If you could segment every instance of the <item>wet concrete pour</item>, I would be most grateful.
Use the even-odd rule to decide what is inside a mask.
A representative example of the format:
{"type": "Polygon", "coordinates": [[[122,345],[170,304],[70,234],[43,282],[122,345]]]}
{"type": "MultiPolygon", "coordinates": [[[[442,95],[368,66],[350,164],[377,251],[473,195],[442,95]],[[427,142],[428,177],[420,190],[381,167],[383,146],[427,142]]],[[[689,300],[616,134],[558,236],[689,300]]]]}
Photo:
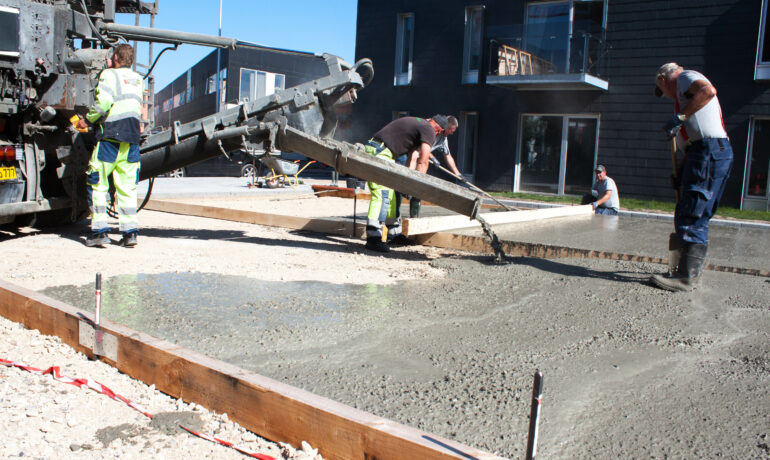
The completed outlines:
{"type": "MultiPolygon", "coordinates": [[[[515,258],[507,265],[493,265],[489,256],[461,256],[432,262],[449,272],[446,280],[404,282],[388,286],[355,286],[314,283],[263,282],[245,277],[199,273],[123,276],[104,280],[103,315],[107,318],[261,374],[269,376],[372,413],[509,457],[524,456],[532,372],[539,367],[546,376],[540,454],[550,458],[654,456],[692,457],[696,456],[763,457],[770,418],[770,282],[763,278],[720,273],[705,273],[703,288],[693,293],[669,294],[646,285],[648,274],[663,267],[629,262],[598,260],[546,260],[515,258]]],[[[44,293],[88,310],[93,309],[93,286],[50,288],[44,293]]]]}

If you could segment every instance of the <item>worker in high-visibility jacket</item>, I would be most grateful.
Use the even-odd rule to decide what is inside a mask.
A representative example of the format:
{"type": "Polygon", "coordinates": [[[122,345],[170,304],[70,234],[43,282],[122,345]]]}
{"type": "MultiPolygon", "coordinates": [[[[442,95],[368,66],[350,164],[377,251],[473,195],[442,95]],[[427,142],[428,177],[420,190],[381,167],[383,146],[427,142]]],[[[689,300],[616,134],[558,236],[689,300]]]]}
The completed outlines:
{"type": "Polygon", "coordinates": [[[101,72],[98,84],[94,91],[94,103],[84,119],[79,120],[76,127],[83,130],[93,123],[97,142],[88,166],[87,184],[92,234],[86,240],[86,247],[99,247],[110,243],[107,208],[109,201],[109,177],[112,176],[116,192],[119,226],[122,236],[119,245],[131,248],[137,244],[138,223],[137,218],[137,185],[140,167],[140,152],[139,148],[141,111],[144,90],[142,77],[130,68],[134,61],[134,50],[130,45],[122,44],[115,47],[107,68],[101,72]]]}

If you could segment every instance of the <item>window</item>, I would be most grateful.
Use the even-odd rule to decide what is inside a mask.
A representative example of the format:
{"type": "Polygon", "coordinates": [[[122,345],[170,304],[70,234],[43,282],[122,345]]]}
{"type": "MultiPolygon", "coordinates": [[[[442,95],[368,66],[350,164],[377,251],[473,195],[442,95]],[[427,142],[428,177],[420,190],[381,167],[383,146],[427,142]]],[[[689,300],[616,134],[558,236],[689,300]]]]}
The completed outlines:
{"type": "Polygon", "coordinates": [[[462,112],[459,124],[459,150],[457,156],[457,166],[460,171],[465,177],[473,182],[474,180],[477,144],[478,120],[478,113],[474,112],[462,112]]]}
{"type": "Polygon", "coordinates": [[[768,0],[762,0],[760,21],[755,73],[755,80],[770,80],[770,30],[768,27],[768,15],[770,15],[768,0]]]}
{"type": "Polygon", "coordinates": [[[206,94],[210,94],[216,92],[216,74],[213,74],[207,78],[206,85],[206,94]]]}
{"type": "Polygon", "coordinates": [[[219,74],[220,84],[220,105],[224,104],[226,100],[227,86],[227,68],[221,69],[219,74]]]}
{"type": "Polygon", "coordinates": [[[770,172],[770,119],[752,119],[749,147],[747,154],[746,175],[744,182],[744,190],[743,208],[748,209],[765,211],[769,209],[770,200],[768,176],[770,172]]]}
{"type": "Polygon", "coordinates": [[[191,69],[188,69],[187,73],[186,88],[187,93],[186,94],[186,103],[192,102],[191,101],[193,97],[193,88],[191,84],[191,69]]]}
{"type": "Polygon", "coordinates": [[[394,86],[410,85],[412,76],[413,44],[414,36],[414,13],[398,14],[397,27],[396,46],[394,86]]]}
{"type": "Polygon", "coordinates": [[[173,98],[173,108],[177,108],[185,103],[185,95],[186,91],[182,91],[182,92],[176,94],[173,98]]]}
{"type": "Polygon", "coordinates": [[[277,91],[285,89],[285,76],[282,74],[278,74],[251,69],[241,68],[240,73],[239,100],[242,101],[247,100],[252,101],[258,98],[273,94],[277,91]]]}
{"type": "Polygon", "coordinates": [[[482,52],[483,28],[483,7],[468,7],[465,12],[465,32],[463,58],[463,69],[462,82],[468,84],[474,84],[478,83],[481,66],[482,52]]]}
{"type": "Polygon", "coordinates": [[[605,0],[562,0],[549,2],[533,2],[528,4],[526,10],[525,34],[522,46],[510,45],[516,48],[521,48],[522,74],[568,73],[566,72],[601,74],[600,63],[603,54],[605,22],[605,0]]]}
{"type": "Polygon", "coordinates": [[[562,195],[566,193],[579,195],[590,191],[593,178],[593,170],[597,153],[598,124],[600,120],[595,116],[533,115],[523,115],[522,120],[518,165],[516,169],[518,178],[514,191],[526,191],[552,193],[562,195]]]}

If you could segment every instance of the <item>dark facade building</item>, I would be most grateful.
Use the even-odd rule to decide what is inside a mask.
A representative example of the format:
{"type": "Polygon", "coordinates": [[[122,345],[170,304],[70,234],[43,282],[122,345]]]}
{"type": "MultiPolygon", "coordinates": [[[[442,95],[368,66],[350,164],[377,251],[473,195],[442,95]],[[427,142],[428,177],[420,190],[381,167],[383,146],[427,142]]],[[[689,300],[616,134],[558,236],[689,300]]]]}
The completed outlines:
{"type": "MultiPolygon", "coordinates": [[[[185,123],[207,116],[245,100],[250,101],[263,96],[273,94],[276,90],[288,88],[328,75],[328,68],[322,57],[310,53],[270,48],[255,45],[234,50],[215,50],[185,72],[155,95],[154,119],[156,129],[167,129],[176,121],[185,123]],[[220,101],[217,105],[217,61],[219,61],[219,71],[220,101]]],[[[221,156],[181,169],[178,174],[204,175],[212,176],[250,174],[260,166],[251,157],[243,152],[231,152],[229,159],[221,156]]]]}
{"type": "Polygon", "coordinates": [[[603,164],[619,186],[620,196],[670,201],[671,148],[661,129],[674,110],[673,101],[653,97],[655,70],[665,62],[675,61],[686,68],[702,72],[717,88],[725,125],[736,155],[733,170],[723,201],[725,205],[766,210],[770,203],[768,172],[770,165],[770,30],[766,31],[768,0],[550,0],[546,1],[506,0],[358,0],[356,58],[372,58],[376,76],[354,107],[354,131],[361,142],[397,115],[428,116],[437,113],[456,115],[461,122],[457,133],[450,137],[450,146],[461,171],[483,189],[580,195],[592,186],[594,165],[603,164]]]}
{"type": "Polygon", "coordinates": [[[285,89],[328,74],[328,69],[322,57],[309,53],[254,46],[246,48],[215,50],[185,72],[155,95],[155,126],[159,128],[168,128],[175,120],[184,123],[215,113],[217,109],[216,91],[217,73],[217,63],[219,59],[220,109],[246,99],[250,100],[274,93],[275,89],[285,89]]]}

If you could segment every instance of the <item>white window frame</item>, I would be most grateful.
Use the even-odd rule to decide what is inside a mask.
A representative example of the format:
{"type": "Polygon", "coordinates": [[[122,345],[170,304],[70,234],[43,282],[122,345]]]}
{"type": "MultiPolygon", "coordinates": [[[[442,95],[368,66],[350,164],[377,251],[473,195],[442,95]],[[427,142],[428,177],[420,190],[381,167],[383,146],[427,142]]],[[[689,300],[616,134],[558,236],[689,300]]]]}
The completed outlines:
{"type": "Polygon", "coordinates": [[[400,13],[397,17],[396,48],[395,55],[394,86],[406,86],[411,84],[412,80],[412,74],[414,50],[415,20],[415,13],[400,13]],[[411,33],[406,44],[404,36],[406,28],[406,22],[411,19],[411,33]],[[408,63],[406,69],[401,68],[404,61],[404,53],[408,53],[407,58],[408,63]]]}
{"type": "Polygon", "coordinates": [[[749,196],[748,192],[751,156],[754,148],[754,139],[755,125],[757,121],[770,121],[770,117],[762,116],[752,116],[750,119],[747,147],[744,164],[743,184],[741,196],[740,209],[763,210],[770,211],[770,183],[764,198],[755,196],[749,196]]]}
{"type": "Polygon", "coordinates": [[[257,69],[241,67],[239,73],[238,97],[241,101],[245,99],[241,94],[242,82],[244,77],[244,73],[251,73],[254,77],[253,83],[249,89],[249,101],[254,100],[260,97],[266,96],[274,94],[276,90],[281,90],[285,89],[286,76],[284,74],[268,72],[257,69]],[[257,95],[257,84],[259,73],[265,76],[265,95],[257,95]],[[281,81],[282,85],[276,85],[277,80],[281,81]]]}
{"type": "Polygon", "coordinates": [[[484,13],[485,7],[482,5],[465,7],[465,23],[462,76],[462,84],[478,84],[482,65],[481,61],[483,57],[484,23],[484,13]],[[479,55],[479,68],[474,70],[470,69],[471,54],[474,50],[472,48],[472,39],[474,34],[473,21],[473,16],[477,11],[481,16],[481,23],[480,27],[481,41],[480,47],[478,51],[479,55]]]}
{"type": "Polygon", "coordinates": [[[468,111],[460,113],[458,147],[456,162],[460,163],[457,166],[465,178],[471,182],[475,182],[475,177],[478,152],[479,124],[479,112],[475,111],[468,111]],[[475,117],[475,121],[474,138],[470,140],[472,143],[472,158],[470,167],[464,164],[465,159],[463,155],[466,150],[467,143],[470,142],[467,138],[467,131],[469,124],[468,120],[470,116],[475,117]]]}
{"type": "Polygon", "coordinates": [[[760,20],[755,65],[755,71],[754,80],[770,80],[770,61],[762,61],[763,50],[766,45],[770,47],[770,43],[765,43],[764,37],[767,25],[767,16],[770,12],[768,10],[769,7],[768,0],[762,0],[760,12],[760,20]]]}
{"type": "Polygon", "coordinates": [[[569,132],[568,121],[571,118],[592,118],[597,120],[596,139],[593,157],[593,167],[597,166],[599,143],[599,137],[601,130],[601,115],[594,113],[520,113],[518,123],[515,161],[514,170],[513,192],[520,192],[520,179],[522,159],[521,142],[523,135],[523,118],[529,116],[556,117],[561,117],[563,121],[560,146],[561,145],[558,176],[557,195],[565,195],[566,168],[567,161],[566,156],[568,146],[568,136],[569,132]]]}

